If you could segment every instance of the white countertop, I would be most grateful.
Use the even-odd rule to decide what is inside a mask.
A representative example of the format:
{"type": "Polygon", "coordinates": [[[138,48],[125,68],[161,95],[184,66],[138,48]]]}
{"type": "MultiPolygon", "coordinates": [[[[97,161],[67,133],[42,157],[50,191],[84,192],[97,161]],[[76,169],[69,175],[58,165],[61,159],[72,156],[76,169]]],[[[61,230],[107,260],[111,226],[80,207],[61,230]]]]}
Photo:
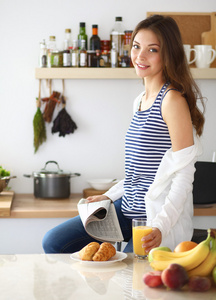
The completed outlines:
{"type": "Polygon", "coordinates": [[[216,291],[216,286],[209,291],[204,293],[200,293],[190,292],[186,290],[176,291],[166,290],[164,287],[160,288],[150,288],[144,285],[142,278],[143,273],[148,272],[151,268],[147,261],[139,261],[133,258],[133,254],[128,254],[127,258],[121,262],[118,262],[100,267],[89,266],[71,259],[69,254],[51,254],[53,255],[40,254],[20,255],[0,255],[0,298],[4,300],[30,300],[34,299],[41,300],[70,300],[102,299],[113,300],[126,300],[137,299],[141,300],[162,299],[170,300],[191,299],[215,299],[216,291]]]}

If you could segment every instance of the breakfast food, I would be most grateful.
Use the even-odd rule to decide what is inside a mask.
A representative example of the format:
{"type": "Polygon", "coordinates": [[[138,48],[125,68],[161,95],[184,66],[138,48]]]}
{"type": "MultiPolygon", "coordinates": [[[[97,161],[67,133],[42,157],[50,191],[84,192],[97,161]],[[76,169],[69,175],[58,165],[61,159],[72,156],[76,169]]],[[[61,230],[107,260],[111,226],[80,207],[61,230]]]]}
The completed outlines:
{"type": "Polygon", "coordinates": [[[114,246],[112,244],[105,242],[101,244],[99,249],[93,257],[93,261],[106,261],[108,260],[116,254],[116,250],[114,246]]]}
{"type": "Polygon", "coordinates": [[[79,255],[82,261],[83,260],[88,261],[92,261],[92,259],[95,254],[98,250],[100,246],[100,244],[96,242],[91,242],[79,251],[79,255]]]}
{"type": "Polygon", "coordinates": [[[91,242],[80,250],[79,253],[81,260],[90,261],[107,261],[116,254],[116,250],[114,246],[111,244],[107,242],[105,242],[100,245],[99,243],[95,242],[91,242]]]}

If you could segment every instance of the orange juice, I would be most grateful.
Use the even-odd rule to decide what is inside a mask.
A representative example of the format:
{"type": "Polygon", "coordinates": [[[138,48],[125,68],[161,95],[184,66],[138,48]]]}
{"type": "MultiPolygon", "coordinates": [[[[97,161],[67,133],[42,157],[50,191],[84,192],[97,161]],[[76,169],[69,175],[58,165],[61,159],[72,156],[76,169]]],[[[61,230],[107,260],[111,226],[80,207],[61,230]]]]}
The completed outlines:
{"type": "Polygon", "coordinates": [[[134,227],[133,228],[133,243],[134,253],[139,256],[146,256],[145,248],[142,247],[143,242],[141,241],[142,237],[147,235],[152,232],[152,227],[144,226],[136,226],[134,227]]]}

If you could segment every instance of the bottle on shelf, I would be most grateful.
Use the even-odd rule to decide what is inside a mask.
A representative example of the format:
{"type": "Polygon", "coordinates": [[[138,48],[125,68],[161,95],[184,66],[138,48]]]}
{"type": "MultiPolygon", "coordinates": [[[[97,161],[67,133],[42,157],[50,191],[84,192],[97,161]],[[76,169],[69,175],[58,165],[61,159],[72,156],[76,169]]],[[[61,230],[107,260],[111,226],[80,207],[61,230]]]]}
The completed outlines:
{"type": "Polygon", "coordinates": [[[86,42],[85,40],[81,40],[81,48],[79,54],[79,66],[82,67],[87,67],[87,53],[86,46],[86,42]]]}
{"type": "Polygon", "coordinates": [[[79,53],[78,44],[78,40],[73,40],[73,44],[71,45],[73,45],[71,55],[71,63],[72,67],[79,67],[79,53]]]}
{"type": "Polygon", "coordinates": [[[123,56],[121,56],[121,67],[130,67],[131,61],[129,56],[128,55],[128,50],[124,50],[123,52],[123,56]]]}
{"type": "Polygon", "coordinates": [[[99,49],[97,49],[96,52],[96,67],[105,67],[105,63],[103,57],[102,58],[101,53],[99,49]]]}
{"type": "Polygon", "coordinates": [[[130,30],[125,30],[124,33],[124,45],[123,49],[126,50],[128,50],[128,54],[130,50],[130,45],[132,33],[134,31],[130,30]]]}
{"type": "Polygon", "coordinates": [[[65,50],[70,49],[72,46],[71,34],[71,30],[72,29],[69,28],[65,29],[65,33],[64,48],[65,50]]]}
{"type": "Polygon", "coordinates": [[[124,37],[124,30],[123,26],[122,17],[116,17],[115,20],[115,22],[113,30],[112,30],[110,35],[111,45],[113,41],[115,43],[116,50],[118,54],[118,61],[120,61],[120,57],[123,55],[124,37]]]}
{"type": "Polygon", "coordinates": [[[104,61],[105,67],[110,67],[110,40],[101,40],[101,57],[102,57],[104,61]]]}
{"type": "Polygon", "coordinates": [[[71,65],[71,56],[70,49],[66,49],[64,50],[63,51],[63,67],[70,67],[71,65]]]}
{"type": "Polygon", "coordinates": [[[98,25],[92,25],[92,35],[90,39],[90,50],[100,50],[101,48],[101,43],[100,39],[98,35],[98,25]]]}
{"type": "Polygon", "coordinates": [[[87,67],[97,67],[97,62],[96,51],[94,50],[88,50],[87,53],[87,67]]]}
{"type": "Polygon", "coordinates": [[[110,53],[110,60],[111,68],[117,68],[118,66],[118,53],[116,49],[116,45],[115,42],[112,42],[112,47],[110,53]]]}
{"type": "Polygon", "coordinates": [[[65,29],[65,38],[64,42],[63,59],[63,67],[70,67],[71,65],[71,56],[70,49],[72,45],[71,40],[71,29],[65,29]]]}
{"type": "Polygon", "coordinates": [[[81,49],[81,40],[85,40],[85,46],[87,51],[88,47],[88,38],[86,33],[85,22],[80,22],[80,27],[78,37],[78,48],[81,49]]]}
{"type": "Polygon", "coordinates": [[[39,67],[47,67],[47,48],[46,43],[44,38],[43,40],[40,44],[40,48],[39,63],[39,67]]]}
{"type": "Polygon", "coordinates": [[[47,66],[50,67],[51,67],[51,56],[52,52],[57,51],[56,44],[56,38],[55,36],[51,36],[50,35],[49,40],[47,47],[47,66]]]}

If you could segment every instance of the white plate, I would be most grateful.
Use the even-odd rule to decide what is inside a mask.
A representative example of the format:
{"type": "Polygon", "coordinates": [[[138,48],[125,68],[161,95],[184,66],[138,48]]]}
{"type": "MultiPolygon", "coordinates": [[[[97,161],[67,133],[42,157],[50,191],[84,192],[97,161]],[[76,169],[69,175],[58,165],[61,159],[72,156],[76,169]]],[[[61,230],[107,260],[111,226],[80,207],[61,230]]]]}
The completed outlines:
{"type": "Polygon", "coordinates": [[[82,264],[94,266],[94,267],[99,266],[103,266],[107,265],[124,260],[127,256],[127,254],[122,252],[116,251],[115,257],[114,255],[110,260],[106,261],[87,261],[81,260],[79,256],[79,252],[72,253],[70,256],[73,260],[81,262],[82,264]]]}

